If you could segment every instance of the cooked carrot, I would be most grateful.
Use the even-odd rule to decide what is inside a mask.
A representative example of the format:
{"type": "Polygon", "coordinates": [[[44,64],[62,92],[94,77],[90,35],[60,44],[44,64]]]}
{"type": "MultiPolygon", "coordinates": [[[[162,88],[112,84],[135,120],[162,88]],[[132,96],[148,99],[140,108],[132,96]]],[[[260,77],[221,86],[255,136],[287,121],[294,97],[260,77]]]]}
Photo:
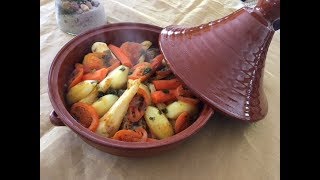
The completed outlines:
{"type": "Polygon", "coordinates": [[[120,130],[116,132],[112,138],[113,139],[121,141],[130,142],[137,142],[141,141],[142,136],[141,134],[136,132],[132,130],[120,130]]]}
{"type": "Polygon", "coordinates": [[[114,58],[111,58],[109,61],[109,65],[113,65],[114,63],[118,63],[118,61],[121,65],[121,63],[118,59],[114,58]]]}
{"type": "Polygon", "coordinates": [[[170,70],[158,70],[160,71],[156,71],[156,79],[162,79],[166,77],[172,73],[172,71],[170,70]]]}
{"type": "MultiPolygon", "coordinates": [[[[148,127],[144,118],[146,112],[146,108],[151,105],[159,105],[161,102],[164,107],[159,113],[164,112],[166,106],[176,101],[182,101],[196,106],[199,102],[189,89],[185,88],[184,84],[172,72],[164,61],[164,56],[158,52],[151,57],[147,55],[143,45],[133,42],[126,42],[116,47],[113,43],[108,45],[109,50],[103,53],[96,52],[87,54],[84,58],[81,64],[77,63],[70,80],[68,83],[69,88],[74,86],[80,82],[86,80],[95,80],[100,82],[112,71],[121,65],[129,67],[129,72],[128,79],[133,80],[139,79],[141,83],[152,84],[149,88],[145,84],[141,84],[127,107],[127,111],[120,114],[125,115],[124,122],[129,122],[132,126],[121,126],[111,138],[117,140],[127,142],[154,142],[159,140],[148,127]],[[132,130],[135,126],[139,127],[132,130]]],[[[89,104],[82,102],[77,102],[71,106],[70,113],[79,123],[93,132],[100,131],[99,122],[100,124],[99,116],[95,109],[89,104]]],[[[191,125],[191,114],[183,110],[173,118],[169,119],[175,133],[179,133],[191,125]]],[[[131,82],[128,80],[127,89],[130,88],[131,82]]],[[[121,91],[117,95],[121,96],[121,91]]]]}
{"type": "Polygon", "coordinates": [[[156,89],[157,90],[172,89],[174,89],[178,87],[182,84],[178,79],[173,79],[169,80],[154,80],[153,83],[156,89]]]}
{"type": "Polygon", "coordinates": [[[175,133],[178,133],[182,131],[188,127],[189,125],[189,114],[186,112],[182,112],[184,113],[181,113],[178,117],[175,122],[175,133]]]}
{"type": "Polygon", "coordinates": [[[147,131],[143,128],[141,127],[139,127],[135,129],[136,132],[141,134],[142,136],[140,142],[146,142],[148,137],[147,131]]]}
{"type": "Polygon", "coordinates": [[[138,107],[133,106],[129,107],[127,114],[128,112],[128,116],[127,116],[129,121],[133,122],[137,122],[143,117],[144,113],[144,111],[140,111],[138,107]]]}
{"type": "Polygon", "coordinates": [[[131,101],[129,105],[129,107],[126,115],[129,121],[133,122],[137,122],[142,118],[145,113],[145,108],[147,107],[146,103],[142,100],[142,97],[138,95],[135,95],[131,101]]]}
{"type": "Polygon", "coordinates": [[[136,79],[140,79],[142,83],[143,82],[145,81],[152,75],[152,71],[151,64],[147,62],[141,62],[143,63],[139,63],[132,68],[133,71],[132,74],[127,78],[135,80],[136,79]]]}
{"type": "Polygon", "coordinates": [[[68,84],[69,84],[68,88],[70,89],[71,88],[82,81],[83,76],[84,72],[83,66],[82,64],[78,64],[78,62],[75,66],[75,70],[73,71],[71,75],[71,79],[70,79],[68,84]]]}
{"type": "Polygon", "coordinates": [[[193,105],[197,105],[199,102],[199,100],[194,98],[179,96],[177,96],[177,99],[186,103],[193,105]]]}
{"type": "Polygon", "coordinates": [[[92,122],[91,123],[91,124],[88,129],[93,132],[97,132],[96,131],[99,125],[99,118],[94,118],[92,122]]]}
{"type": "Polygon", "coordinates": [[[110,72],[117,68],[117,67],[121,65],[121,62],[117,60],[117,62],[113,63],[109,68],[108,66],[109,72],[110,72]]]}
{"type": "Polygon", "coordinates": [[[142,54],[143,50],[143,45],[139,43],[131,42],[124,42],[120,47],[120,48],[125,55],[129,58],[133,65],[137,64],[139,59],[142,54]]]}
{"type": "Polygon", "coordinates": [[[84,74],[82,79],[85,80],[97,80],[99,82],[103,80],[106,76],[108,73],[109,69],[107,68],[102,68],[94,72],[91,72],[84,74]]]}
{"type": "Polygon", "coordinates": [[[165,76],[166,76],[172,73],[172,71],[170,70],[158,70],[160,71],[156,71],[156,75],[165,76]]]}
{"type": "Polygon", "coordinates": [[[154,71],[158,70],[157,69],[161,67],[163,58],[164,58],[163,54],[160,54],[154,58],[151,62],[151,66],[154,71]]]}
{"type": "Polygon", "coordinates": [[[91,105],[84,103],[80,102],[76,102],[78,103],[73,104],[71,108],[70,113],[77,121],[85,127],[90,129],[88,130],[95,132],[98,126],[99,122],[99,116],[95,110],[91,105]]]}
{"type": "Polygon", "coordinates": [[[106,67],[106,66],[105,62],[103,58],[105,54],[103,53],[93,52],[95,53],[90,53],[85,56],[82,63],[84,67],[84,72],[91,72],[93,70],[98,70],[102,68],[106,67]]]}
{"type": "Polygon", "coordinates": [[[191,97],[192,95],[191,91],[190,90],[185,88],[181,85],[178,87],[177,86],[176,93],[177,96],[191,97]]]}
{"type": "Polygon", "coordinates": [[[130,60],[129,57],[128,57],[124,54],[120,48],[114,45],[111,44],[107,46],[109,47],[109,48],[121,63],[126,66],[130,68],[134,65],[133,64],[130,60]]]}
{"type": "Polygon", "coordinates": [[[173,101],[176,100],[175,91],[175,90],[165,90],[161,91],[156,91],[152,93],[151,94],[151,98],[153,103],[157,104],[158,103],[164,103],[169,101],[173,101]]]}
{"type": "Polygon", "coordinates": [[[151,104],[151,96],[147,93],[149,92],[144,91],[146,90],[142,88],[139,88],[137,94],[138,94],[143,97],[145,102],[147,106],[151,104]]]}

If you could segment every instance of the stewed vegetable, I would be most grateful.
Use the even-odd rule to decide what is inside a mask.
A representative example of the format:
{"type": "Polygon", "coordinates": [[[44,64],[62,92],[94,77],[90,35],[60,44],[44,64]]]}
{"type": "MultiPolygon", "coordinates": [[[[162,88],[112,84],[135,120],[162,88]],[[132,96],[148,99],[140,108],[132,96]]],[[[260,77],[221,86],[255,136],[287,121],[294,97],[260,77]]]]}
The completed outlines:
{"type": "Polygon", "coordinates": [[[161,139],[167,138],[188,128],[197,117],[201,106],[200,102],[179,79],[174,76],[165,61],[163,56],[158,49],[153,47],[151,41],[144,41],[140,43],[134,42],[126,42],[119,46],[102,42],[94,42],[91,48],[92,52],[85,55],[81,63],[77,63],[66,85],[67,89],[66,100],[67,104],[70,105],[70,114],[82,125],[92,131],[102,136],[116,140],[130,142],[155,142],[161,139]]]}

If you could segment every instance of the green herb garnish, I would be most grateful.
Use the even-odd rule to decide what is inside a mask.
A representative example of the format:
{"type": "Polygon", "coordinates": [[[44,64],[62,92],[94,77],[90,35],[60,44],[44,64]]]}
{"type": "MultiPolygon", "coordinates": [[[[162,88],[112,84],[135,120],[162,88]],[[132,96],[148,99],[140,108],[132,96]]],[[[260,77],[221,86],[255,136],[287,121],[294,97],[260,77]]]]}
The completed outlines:
{"type": "Polygon", "coordinates": [[[158,112],[160,116],[162,113],[162,111],[160,110],[158,112]]]}
{"type": "Polygon", "coordinates": [[[143,72],[143,75],[150,73],[152,70],[152,69],[148,67],[149,68],[145,68],[143,72]]]}
{"type": "Polygon", "coordinates": [[[164,92],[166,94],[170,93],[169,92],[169,90],[165,89],[161,91],[164,92]]]}
{"type": "Polygon", "coordinates": [[[125,91],[126,90],[120,89],[119,89],[117,93],[118,96],[120,97],[125,91]]]}
{"type": "Polygon", "coordinates": [[[99,90],[97,97],[100,98],[104,96],[106,94],[104,93],[100,91],[99,90]]]}
{"type": "Polygon", "coordinates": [[[160,69],[160,71],[168,71],[169,69],[166,65],[164,68],[160,69]]]}
{"type": "Polygon", "coordinates": [[[162,108],[162,112],[166,114],[168,113],[168,111],[165,107],[163,110],[162,108]]]}
{"type": "Polygon", "coordinates": [[[118,94],[117,90],[113,89],[111,89],[109,88],[106,92],[105,94],[109,94],[118,95],[118,94]]]}
{"type": "Polygon", "coordinates": [[[149,120],[155,120],[155,117],[149,117],[149,120]]]}
{"type": "Polygon", "coordinates": [[[122,67],[118,70],[125,71],[125,67],[122,67]]]}

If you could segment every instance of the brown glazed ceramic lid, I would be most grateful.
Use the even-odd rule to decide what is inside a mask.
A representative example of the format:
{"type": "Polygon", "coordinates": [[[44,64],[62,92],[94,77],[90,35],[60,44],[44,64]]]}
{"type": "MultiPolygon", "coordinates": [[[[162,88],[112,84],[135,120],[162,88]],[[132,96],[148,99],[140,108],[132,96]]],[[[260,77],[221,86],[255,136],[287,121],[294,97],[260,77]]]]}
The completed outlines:
{"type": "Polygon", "coordinates": [[[252,122],[263,119],[267,113],[268,109],[267,100],[263,88],[263,77],[265,61],[268,49],[274,33],[272,23],[280,18],[280,0],[260,0],[255,8],[251,8],[245,7],[223,18],[195,27],[170,26],[163,29],[159,38],[159,45],[164,56],[173,72],[200,98],[216,109],[236,119],[252,122]]]}

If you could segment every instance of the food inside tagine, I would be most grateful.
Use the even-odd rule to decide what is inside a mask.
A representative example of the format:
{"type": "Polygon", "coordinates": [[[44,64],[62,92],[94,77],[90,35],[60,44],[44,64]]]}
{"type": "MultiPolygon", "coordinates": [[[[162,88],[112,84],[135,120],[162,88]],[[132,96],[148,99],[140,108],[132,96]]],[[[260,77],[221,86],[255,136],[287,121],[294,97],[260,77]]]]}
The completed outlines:
{"type": "Polygon", "coordinates": [[[198,117],[202,104],[178,78],[176,78],[169,68],[158,48],[153,48],[151,41],[138,42],[126,42],[118,47],[112,44],[107,44],[103,42],[95,42],[91,48],[92,52],[85,55],[80,63],[75,64],[75,68],[70,76],[67,86],[66,100],[70,108],[70,113],[78,122],[91,131],[107,138],[111,138],[116,140],[130,142],[152,142],[172,136],[182,131],[192,124],[194,120],[198,117]]]}

